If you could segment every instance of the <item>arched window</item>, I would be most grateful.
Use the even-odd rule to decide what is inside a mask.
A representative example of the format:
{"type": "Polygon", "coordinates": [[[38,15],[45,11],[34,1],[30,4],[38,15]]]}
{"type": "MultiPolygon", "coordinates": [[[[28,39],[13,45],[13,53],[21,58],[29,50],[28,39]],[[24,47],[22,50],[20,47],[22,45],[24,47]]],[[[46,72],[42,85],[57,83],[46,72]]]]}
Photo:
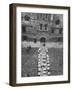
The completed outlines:
{"type": "Polygon", "coordinates": [[[25,15],[24,18],[27,22],[28,21],[30,20],[30,17],[27,15],[25,15]]]}
{"type": "Polygon", "coordinates": [[[58,39],[58,42],[62,42],[63,40],[62,36],[61,38],[60,36],[58,39]]]}

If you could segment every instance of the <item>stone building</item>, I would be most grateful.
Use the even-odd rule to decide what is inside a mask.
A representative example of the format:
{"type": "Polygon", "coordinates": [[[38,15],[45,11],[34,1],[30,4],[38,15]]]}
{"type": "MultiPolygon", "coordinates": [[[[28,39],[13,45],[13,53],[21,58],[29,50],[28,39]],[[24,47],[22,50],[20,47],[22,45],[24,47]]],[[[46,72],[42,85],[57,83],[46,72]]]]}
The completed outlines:
{"type": "Polygon", "coordinates": [[[44,39],[48,42],[62,42],[63,36],[63,15],[61,14],[48,14],[34,13],[23,13],[22,11],[21,15],[22,27],[22,41],[23,41],[27,39],[29,41],[36,41],[34,40],[39,41],[42,39],[40,38],[46,38],[44,39]]]}

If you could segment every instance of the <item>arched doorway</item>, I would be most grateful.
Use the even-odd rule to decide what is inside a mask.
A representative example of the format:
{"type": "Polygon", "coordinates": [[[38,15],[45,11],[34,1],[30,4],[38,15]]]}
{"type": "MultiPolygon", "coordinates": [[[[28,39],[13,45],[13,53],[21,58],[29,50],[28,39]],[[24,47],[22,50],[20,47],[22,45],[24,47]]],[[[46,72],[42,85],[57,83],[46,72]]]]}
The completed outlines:
{"type": "Polygon", "coordinates": [[[45,37],[41,37],[40,40],[41,44],[42,42],[45,43],[46,42],[46,38],[45,37]]]}

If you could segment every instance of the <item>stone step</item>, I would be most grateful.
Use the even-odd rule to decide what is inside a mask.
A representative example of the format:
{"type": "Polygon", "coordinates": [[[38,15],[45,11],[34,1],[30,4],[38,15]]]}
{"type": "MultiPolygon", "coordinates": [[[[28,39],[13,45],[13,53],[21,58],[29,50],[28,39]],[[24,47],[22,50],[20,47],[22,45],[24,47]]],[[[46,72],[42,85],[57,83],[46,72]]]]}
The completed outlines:
{"type": "Polygon", "coordinates": [[[50,66],[49,62],[47,65],[48,66],[50,66]]]}
{"type": "Polygon", "coordinates": [[[38,68],[38,71],[47,71],[47,68],[38,68]]]}
{"type": "Polygon", "coordinates": [[[41,66],[39,65],[44,66],[48,65],[49,64],[43,63],[39,63],[38,65],[41,66]]]}
{"type": "Polygon", "coordinates": [[[48,75],[52,74],[50,73],[52,72],[48,72],[48,75]]]}

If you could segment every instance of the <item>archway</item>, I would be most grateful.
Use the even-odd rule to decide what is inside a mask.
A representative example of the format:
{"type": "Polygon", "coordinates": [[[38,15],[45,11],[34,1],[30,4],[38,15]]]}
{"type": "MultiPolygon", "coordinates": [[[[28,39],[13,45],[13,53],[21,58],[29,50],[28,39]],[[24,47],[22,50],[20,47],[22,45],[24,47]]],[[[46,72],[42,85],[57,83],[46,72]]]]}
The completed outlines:
{"type": "Polygon", "coordinates": [[[40,40],[41,44],[43,41],[45,43],[46,42],[46,38],[45,37],[41,37],[40,40]]]}

